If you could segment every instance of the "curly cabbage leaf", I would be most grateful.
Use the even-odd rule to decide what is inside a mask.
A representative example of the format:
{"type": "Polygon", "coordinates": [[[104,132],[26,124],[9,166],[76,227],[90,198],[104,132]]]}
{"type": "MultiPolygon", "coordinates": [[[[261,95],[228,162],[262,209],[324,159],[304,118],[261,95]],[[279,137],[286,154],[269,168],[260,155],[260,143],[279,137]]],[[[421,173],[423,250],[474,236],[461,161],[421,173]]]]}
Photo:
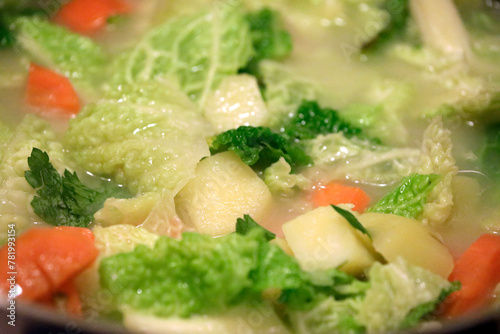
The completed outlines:
{"type": "Polygon", "coordinates": [[[357,297],[341,300],[337,300],[334,298],[327,298],[309,311],[295,312],[291,314],[290,319],[292,327],[297,334],[308,334],[312,333],[319,334],[342,333],[359,334],[365,333],[365,328],[355,319],[362,297],[357,297]]]}
{"type": "Polygon", "coordinates": [[[283,124],[283,133],[292,140],[296,140],[313,139],[319,135],[323,135],[331,133],[343,133],[346,137],[361,136],[361,129],[351,125],[342,118],[337,111],[330,108],[323,108],[315,101],[303,100],[294,115],[283,124]]]}
{"type": "Polygon", "coordinates": [[[368,212],[388,213],[411,218],[418,218],[424,211],[426,202],[430,196],[430,192],[436,187],[441,178],[438,174],[413,174],[403,179],[400,184],[399,187],[387,194],[369,209],[368,212]]]}
{"type": "Polygon", "coordinates": [[[425,315],[434,310],[442,299],[457,288],[441,277],[421,268],[407,264],[404,260],[400,259],[394,263],[383,265],[375,262],[368,273],[368,280],[369,286],[364,293],[353,298],[343,299],[327,298],[309,310],[290,313],[290,319],[294,330],[299,333],[383,333],[401,330],[412,324],[414,319],[420,319],[425,315]]]}
{"type": "Polygon", "coordinates": [[[436,117],[431,123],[425,131],[422,146],[422,153],[421,160],[417,169],[417,173],[429,174],[433,173],[441,176],[439,183],[432,189],[427,198],[422,216],[424,222],[433,225],[438,225],[444,223],[451,213],[453,205],[453,192],[452,181],[454,177],[458,172],[458,168],[454,159],[452,149],[451,132],[445,128],[440,117],[436,117]]]}
{"type": "Polygon", "coordinates": [[[292,168],[282,156],[279,160],[264,170],[264,181],[270,190],[271,192],[287,196],[294,194],[298,189],[303,189],[310,185],[311,182],[302,174],[291,174],[292,168]]]}
{"type": "Polygon", "coordinates": [[[99,175],[111,176],[117,183],[126,185],[132,193],[158,192],[170,190],[174,196],[194,175],[198,161],[209,154],[208,146],[205,139],[207,132],[206,126],[199,118],[198,112],[177,106],[152,106],[130,103],[121,103],[114,101],[103,101],[98,104],[86,106],[70,123],[64,139],[70,155],[77,163],[85,169],[99,175]]]}
{"type": "Polygon", "coordinates": [[[341,133],[321,135],[314,139],[305,141],[304,147],[314,161],[314,165],[325,171],[330,179],[340,179],[347,178],[359,182],[373,184],[385,185],[399,182],[402,178],[414,173],[421,154],[420,150],[412,148],[394,148],[386,146],[374,144],[366,140],[360,140],[356,138],[347,138],[341,133]]]}
{"type": "Polygon", "coordinates": [[[258,75],[259,70],[258,65],[261,60],[268,59],[280,60],[290,55],[293,48],[292,38],[289,32],[284,29],[279,12],[266,7],[254,12],[250,12],[246,16],[250,29],[252,39],[252,43],[255,53],[246,66],[240,71],[254,75],[258,75]]]}
{"type": "Polygon", "coordinates": [[[109,307],[108,302],[103,303],[103,297],[107,302],[109,299],[109,295],[103,293],[100,289],[99,275],[98,272],[99,264],[102,259],[116,254],[129,252],[133,251],[136,246],[141,245],[152,249],[156,241],[159,237],[158,235],[150,232],[143,228],[125,224],[119,224],[107,227],[95,226],[93,232],[95,240],[94,244],[99,252],[98,257],[89,268],[75,278],[75,285],[82,299],[82,304],[84,305],[86,313],[96,315],[109,313],[109,307]]]}
{"type": "Polygon", "coordinates": [[[25,171],[29,169],[28,163],[28,159],[34,147],[42,148],[50,154],[54,166],[61,174],[67,166],[63,158],[63,146],[56,140],[56,136],[48,122],[33,115],[27,115],[13,131],[10,139],[5,144],[3,151],[3,158],[0,163],[0,240],[6,239],[7,235],[7,225],[13,222],[16,226],[16,230],[19,234],[25,229],[30,227],[33,223],[42,223],[41,219],[35,214],[30,204],[35,195],[35,191],[28,183],[25,178],[25,171]]]}
{"type": "Polygon", "coordinates": [[[265,230],[251,227],[244,235],[233,233],[218,238],[196,233],[184,233],[181,240],[164,237],[158,239],[153,249],[140,246],[130,253],[123,253],[103,259],[100,266],[101,283],[103,288],[110,292],[118,308],[129,308],[163,317],[181,317],[185,318],[202,314],[210,315],[219,314],[238,305],[254,305],[263,302],[262,292],[274,289],[281,302],[295,309],[305,309],[327,296],[343,298],[362,293],[368,284],[335,269],[329,271],[311,274],[302,270],[294,258],[288,255],[279,247],[267,242],[265,230]]]}
{"type": "Polygon", "coordinates": [[[164,237],[159,238],[152,250],[148,247],[140,246],[130,253],[124,253],[103,259],[99,271],[103,288],[109,291],[117,301],[118,305],[123,304],[129,305],[133,308],[160,316],[174,316],[187,317],[196,314],[219,312],[241,300],[242,291],[252,285],[249,275],[254,267],[259,243],[257,239],[233,234],[214,239],[210,236],[194,233],[185,233],[181,240],[164,237]]]}
{"type": "Polygon", "coordinates": [[[156,241],[160,236],[154,233],[152,233],[143,228],[125,224],[120,224],[107,227],[96,226],[93,230],[95,238],[95,245],[99,252],[99,258],[105,258],[117,254],[131,252],[139,245],[143,245],[153,249],[156,241]]]}
{"type": "Polygon", "coordinates": [[[236,74],[239,69],[245,66],[253,52],[252,43],[249,28],[238,2],[228,5],[221,2],[215,2],[209,7],[191,15],[173,19],[147,33],[139,43],[131,50],[119,56],[114,66],[115,72],[113,81],[116,85],[131,84],[163,78],[167,78],[177,80],[181,87],[191,99],[203,106],[209,92],[217,87],[224,76],[236,74]]]}
{"type": "Polygon", "coordinates": [[[409,6],[410,0],[385,0],[383,3],[383,10],[389,14],[389,19],[384,27],[378,33],[378,34],[364,44],[362,48],[364,51],[371,50],[377,50],[394,40],[403,37],[406,32],[407,24],[410,18],[410,10],[409,6]]]}
{"type": "Polygon", "coordinates": [[[106,65],[108,61],[108,57],[95,42],[88,38],[70,31],[60,26],[55,25],[47,21],[35,16],[36,17],[20,17],[15,23],[17,34],[18,44],[23,51],[34,61],[41,65],[55,70],[67,77],[74,82],[81,85],[88,92],[103,79],[106,72],[106,65]]]}
{"type": "Polygon", "coordinates": [[[371,137],[380,139],[384,143],[390,145],[402,145],[407,144],[409,135],[407,129],[402,120],[406,110],[413,102],[414,94],[413,86],[408,82],[385,79],[376,81],[360,98],[358,103],[350,104],[340,110],[340,114],[343,118],[354,126],[361,128],[365,134],[371,137]]]}
{"type": "Polygon", "coordinates": [[[151,192],[145,193],[130,199],[112,198],[108,198],[104,203],[104,207],[94,214],[94,221],[101,226],[128,225],[138,226],[152,233],[174,237],[180,237],[182,232],[190,230],[180,219],[177,215],[174,202],[174,198],[171,193],[166,190],[161,193],[151,192]]]}
{"type": "Polygon", "coordinates": [[[300,76],[279,63],[267,60],[261,62],[259,68],[264,86],[263,96],[266,102],[269,113],[268,125],[272,128],[279,128],[282,124],[289,116],[293,116],[296,111],[304,100],[317,101],[321,102],[323,94],[320,86],[314,82],[300,76]]]}
{"type": "Polygon", "coordinates": [[[197,108],[196,107],[186,94],[182,93],[181,89],[175,81],[171,81],[160,79],[138,83],[126,84],[119,85],[115,87],[109,87],[105,92],[105,98],[126,103],[132,103],[149,106],[153,108],[158,107],[172,106],[181,107],[185,109],[194,110],[197,108]]]}
{"type": "Polygon", "coordinates": [[[376,262],[371,268],[368,274],[371,287],[367,291],[364,299],[359,308],[359,312],[356,317],[357,321],[365,327],[367,333],[384,333],[397,330],[408,324],[406,317],[415,315],[412,311],[420,306],[442,300],[442,294],[447,295],[455,290],[453,285],[445,279],[422,268],[410,265],[400,258],[397,262],[385,265],[376,262]]]}
{"type": "Polygon", "coordinates": [[[235,152],[245,164],[259,168],[265,168],[276,162],[282,157],[291,165],[293,169],[308,165],[312,162],[307,154],[301,148],[298,144],[291,142],[283,135],[273,132],[268,127],[261,127],[241,126],[236,129],[232,129],[224,132],[216,136],[211,145],[210,150],[212,154],[229,150],[235,152]]]}

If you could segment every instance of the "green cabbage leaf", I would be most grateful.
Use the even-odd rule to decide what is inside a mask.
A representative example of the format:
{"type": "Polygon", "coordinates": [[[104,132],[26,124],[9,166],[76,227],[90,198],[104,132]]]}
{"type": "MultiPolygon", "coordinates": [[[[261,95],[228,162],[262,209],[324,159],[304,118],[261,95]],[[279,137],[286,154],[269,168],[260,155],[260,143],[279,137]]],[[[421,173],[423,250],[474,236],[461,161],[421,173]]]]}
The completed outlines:
{"type": "Polygon", "coordinates": [[[329,179],[341,179],[348,178],[357,182],[364,183],[384,185],[392,184],[398,182],[403,178],[413,173],[419,162],[421,153],[419,149],[413,148],[396,148],[383,145],[375,144],[367,140],[363,140],[358,138],[347,138],[341,133],[333,133],[335,134],[320,135],[314,139],[305,141],[304,145],[307,151],[314,162],[314,165],[324,171],[329,179]]]}
{"type": "Polygon", "coordinates": [[[419,320],[425,315],[434,310],[437,304],[446,296],[457,289],[457,286],[438,276],[423,269],[408,264],[401,259],[393,263],[384,265],[375,262],[368,273],[368,281],[371,285],[361,295],[346,299],[335,299],[331,297],[325,299],[310,310],[291,312],[290,317],[294,330],[298,333],[385,333],[404,329],[409,325],[414,325],[413,321],[417,316],[419,320]]]}
{"type": "Polygon", "coordinates": [[[238,2],[225,3],[221,1],[212,3],[212,5],[193,14],[172,19],[152,30],[143,37],[133,49],[124,53],[118,57],[114,65],[113,86],[127,85],[155,80],[160,78],[177,81],[184,92],[200,106],[204,105],[206,99],[209,93],[218,86],[223,77],[237,73],[238,69],[244,67],[253,53],[252,42],[247,22],[238,2]]]}
{"type": "Polygon", "coordinates": [[[48,21],[36,16],[32,17],[22,17],[15,21],[17,36],[17,43],[23,52],[25,52],[32,61],[56,71],[67,77],[92,98],[96,96],[95,90],[97,85],[101,83],[107,73],[106,68],[109,58],[100,47],[91,39],[75,33],[71,32],[63,27],[53,24],[48,21]]]}
{"type": "Polygon", "coordinates": [[[444,223],[450,215],[453,205],[453,191],[452,182],[454,177],[458,172],[458,168],[455,161],[452,150],[453,147],[451,137],[451,132],[445,128],[443,123],[440,117],[436,117],[427,128],[425,132],[421,150],[422,150],[421,160],[417,169],[417,173],[428,174],[436,174],[440,175],[440,180],[432,190],[428,194],[422,215],[423,222],[433,225],[439,225],[444,223]]]}
{"type": "Polygon", "coordinates": [[[69,124],[64,140],[70,156],[83,168],[98,175],[112,177],[117,183],[126,185],[133,194],[169,190],[175,195],[194,175],[198,161],[209,154],[208,146],[205,139],[207,128],[199,118],[198,111],[168,104],[152,106],[127,102],[121,102],[109,100],[86,106],[69,124]]]}
{"type": "Polygon", "coordinates": [[[398,187],[387,194],[370,208],[369,208],[368,212],[388,213],[411,218],[419,218],[424,211],[425,205],[430,193],[437,185],[441,178],[436,174],[413,174],[403,179],[398,187]]]}

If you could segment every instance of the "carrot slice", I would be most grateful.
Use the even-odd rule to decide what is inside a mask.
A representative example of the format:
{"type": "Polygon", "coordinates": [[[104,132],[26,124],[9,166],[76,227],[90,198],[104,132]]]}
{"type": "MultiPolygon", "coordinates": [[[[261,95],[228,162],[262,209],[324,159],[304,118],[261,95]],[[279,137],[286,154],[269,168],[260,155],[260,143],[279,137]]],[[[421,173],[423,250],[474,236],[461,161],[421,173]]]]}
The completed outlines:
{"type": "Polygon", "coordinates": [[[360,187],[349,186],[336,182],[332,182],[324,186],[319,188],[313,192],[312,197],[313,204],[317,207],[322,206],[345,204],[353,204],[354,206],[353,211],[363,212],[370,202],[370,198],[363,189],[359,188],[360,187]]]}
{"type": "Polygon", "coordinates": [[[121,0],[73,0],[62,6],[54,18],[55,22],[65,26],[75,32],[89,35],[97,32],[105,27],[108,19],[112,16],[120,14],[125,14],[129,13],[131,9],[127,3],[121,0]]]}
{"type": "Polygon", "coordinates": [[[28,104],[44,109],[56,109],[62,112],[63,115],[75,115],[80,109],[80,105],[77,93],[75,91],[69,79],[53,71],[35,64],[31,64],[30,66],[26,91],[26,99],[28,104]]]}
{"type": "Polygon", "coordinates": [[[479,237],[464,253],[456,262],[453,270],[449,277],[449,281],[457,281],[461,282],[462,286],[460,290],[453,293],[445,300],[443,308],[443,315],[450,317],[454,317],[486,307],[493,297],[493,292],[495,288],[500,282],[500,235],[484,234],[479,237]]]}
{"type": "Polygon", "coordinates": [[[9,254],[8,243],[0,249],[0,290],[8,292],[11,287],[8,279],[13,277],[21,292],[18,298],[29,301],[49,301],[56,292],[68,292],[68,301],[72,305],[67,305],[73,310],[77,310],[74,294],[69,285],[75,276],[92,264],[98,253],[94,245],[93,232],[85,228],[71,227],[56,227],[54,228],[33,228],[20,235],[15,241],[15,261],[8,262],[9,254]],[[15,268],[9,267],[11,262],[15,262],[15,268]]]}

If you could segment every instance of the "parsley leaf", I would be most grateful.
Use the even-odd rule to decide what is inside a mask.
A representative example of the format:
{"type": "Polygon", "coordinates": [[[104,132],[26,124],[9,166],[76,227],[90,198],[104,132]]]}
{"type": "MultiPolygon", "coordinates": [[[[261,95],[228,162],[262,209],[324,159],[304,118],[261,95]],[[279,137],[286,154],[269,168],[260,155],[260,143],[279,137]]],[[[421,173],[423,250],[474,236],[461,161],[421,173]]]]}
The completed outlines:
{"type": "Polygon", "coordinates": [[[65,170],[62,177],[50,162],[48,154],[37,148],[33,148],[31,155],[28,159],[28,164],[31,170],[25,171],[25,177],[27,181],[36,191],[36,195],[31,202],[31,205],[38,216],[48,223],[57,226],[67,226],[88,227],[92,220],[95,212],[102,208],[105,199],[114,195],[117,197],[127,197],[123,191],[119,190],[109,190],[102,192],[89,188],[80,181],[76,173],[65,170]]]}

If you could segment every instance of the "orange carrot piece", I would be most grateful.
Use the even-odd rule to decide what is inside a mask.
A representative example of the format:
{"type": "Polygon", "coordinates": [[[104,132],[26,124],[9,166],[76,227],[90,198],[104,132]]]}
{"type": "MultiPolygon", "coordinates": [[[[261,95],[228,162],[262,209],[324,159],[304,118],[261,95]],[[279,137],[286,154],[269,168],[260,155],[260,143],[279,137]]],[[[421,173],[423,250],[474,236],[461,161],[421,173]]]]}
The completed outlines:
{"type": "MultiPolygon", "coordinates": [[[[56,227],[54,228],[33,228],[20,235],[15,241],[15,270],[9,269],[8,254],[8,243],[0,249],[0,291],[9,291],[10,286],[8,278],[15,277],[15,282],[21,289],[20,299],[31,301],[48,301],[56,292],[65,292],[64,290],[74,277],[91,265],[99,253],[94,245],[93,232],[85,228],[71,227],[56,227]]],[[[69,300],[74,308],[74,296],[69,295],[69,300]]]]}
{"type": "Polygon", "coordinates": [[[354,205],[353,211],[363,212],[370,202],[370,198],[365,191],[358,187],[350,186],[335,182],[331,182],[325,186],[319,188],[313,192],[312,197],[313,202],[316,207],[323,206],[343,204],[349,203],[354,205]]]}
{"type": "Polygon", "coordinates": [[[77,93],[75,91],[69,79],[48,69],[32,63],[30,66],[26,91],[26,99],[28,104],[44,109],[56,109],[60,111],[65,115],[72,115],[77,114],[80,109],[80,104],[77,93]]]}
{"type": "Polygon", "coordinates": [[[112,16],[120,14],[128,14],[131,10],[128,4],[122,0],[72,0],[60,8],[54,19],[55,22],[65,26],[75,32],[89,35],[97,32],[105,27],[108,19],[112,16]]]}
{"type": "Polygon", "coordinates": [[[495,288],[500,282],[500,235],[484,234],[479,237],[464,253],[456,262],[453,270],[449,277],[449,281],[459,281],[462,285],[461,289],[451,294],[443,304],[443,315],[450,317],[454,317],[486,307],[493,297],[493,292],[495,288]]]}

